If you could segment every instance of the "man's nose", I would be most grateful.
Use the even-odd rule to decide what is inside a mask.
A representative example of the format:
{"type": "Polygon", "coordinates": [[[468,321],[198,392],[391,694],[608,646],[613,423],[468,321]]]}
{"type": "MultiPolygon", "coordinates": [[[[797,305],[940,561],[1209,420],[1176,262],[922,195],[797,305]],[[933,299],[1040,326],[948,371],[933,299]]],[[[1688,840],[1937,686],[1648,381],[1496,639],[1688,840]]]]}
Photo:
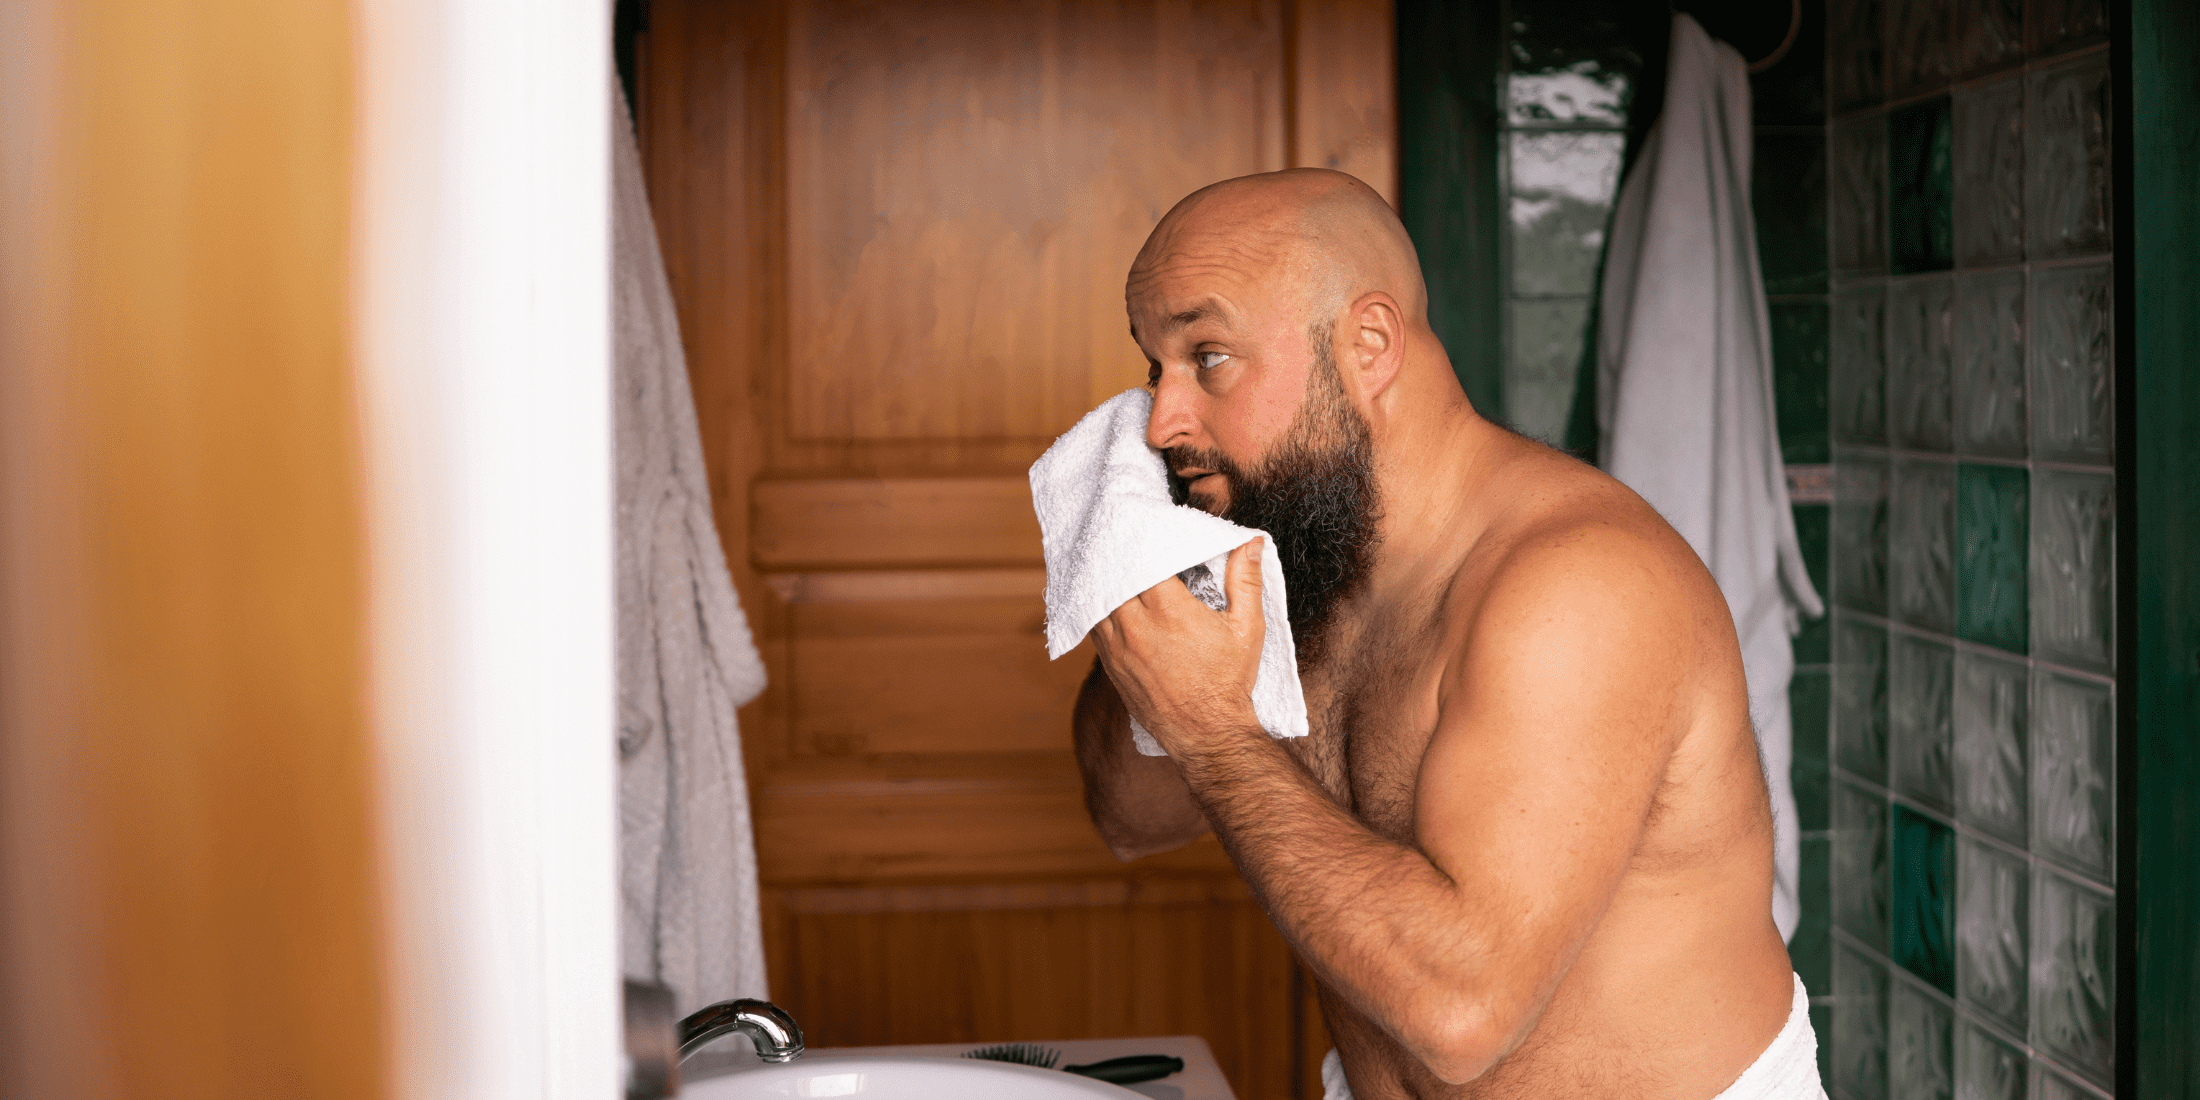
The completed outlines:
{"type": "Polygon", "coordinates": [[[1198,427],[1195,406],[1198,387],[1189,380],[1175,376],[1165,369],[1155,384],[1154,402],[1149,421],[1147,440],[1150,446],[1161,449],[1194,441],[1198,427]]]}

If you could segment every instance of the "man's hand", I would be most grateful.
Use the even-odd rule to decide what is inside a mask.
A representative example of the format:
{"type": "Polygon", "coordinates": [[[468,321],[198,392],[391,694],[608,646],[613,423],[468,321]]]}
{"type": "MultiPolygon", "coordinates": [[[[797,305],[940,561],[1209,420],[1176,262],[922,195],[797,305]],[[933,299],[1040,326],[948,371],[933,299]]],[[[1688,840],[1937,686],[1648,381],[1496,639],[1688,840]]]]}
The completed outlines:
{"type": "Polygon", "coordinates": [[[1090,632],[1108,675],[1129,711],[1174,758],[1227,745],[1260,728],[1251,701],[1265,634],[1261,603],[1261,557],[1265,538],[1255,538],[1229,554],[1226,569],[1227,610],[1218,612],[1206,606],[1173,576],[1120,606],[1090,632]]]}

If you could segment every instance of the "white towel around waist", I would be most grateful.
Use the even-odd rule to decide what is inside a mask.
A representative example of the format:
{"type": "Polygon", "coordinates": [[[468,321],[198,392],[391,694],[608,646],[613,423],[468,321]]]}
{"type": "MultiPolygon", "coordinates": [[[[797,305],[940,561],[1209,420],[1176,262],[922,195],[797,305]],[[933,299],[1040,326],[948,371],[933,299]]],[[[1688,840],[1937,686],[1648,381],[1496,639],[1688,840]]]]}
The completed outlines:
{"type": "MultiPolygon", "coordinates": [[[[1790,1014],[1778,1035],[1747,1069],[1712,1100],[1827,1100],[1817,1063],[1817,1041],[1809,1017],[1808,993],[1798,975],[1794,979],[1790,1014]]],[[[1326,1100],[1354,1100],[1337,1053],[1333,1048],[1322,1062],[1321,1073],[1326,1100]]]]}
{"type": "MultiPolygon", "coordinates": [[[[1254,538],[1268,535],[1170,500],[1165,461],[1145,440],[1152,404],[1151,395],[1142,388],[1126,391],[1090,412],[1050,447],[1029,472],[1034,504],[1041,527],[1047,575],[1047,641],[1050,660],[1074,649],[1097,623],[1129,599],[1178,574],[1210,606],[1223,607],[1222,573],[1228,553],[1254,538]]],[[[1272,542],[1261,560],[1265,636],[1252,700],[1256,719],[1271,736],[1303,737],[1309,728],[1285,603],[1285,583],[1272,542]]],[[[1131,731],[1140,753],[1163,756],[1164,752],[1134,718],[1131,731]]]]}

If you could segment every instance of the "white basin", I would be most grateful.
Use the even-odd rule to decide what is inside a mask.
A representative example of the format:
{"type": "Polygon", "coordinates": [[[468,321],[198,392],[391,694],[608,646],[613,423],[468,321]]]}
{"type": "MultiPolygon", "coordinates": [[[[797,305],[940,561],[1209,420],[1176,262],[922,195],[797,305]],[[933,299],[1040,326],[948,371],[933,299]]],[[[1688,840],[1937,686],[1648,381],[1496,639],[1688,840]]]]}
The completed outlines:
{"type": "Polygon", "coordinates": [[[749,1100],[753,1098],[800,1098],[847,1097],[916,1100],[1118,1100],[1138,1095],[1116,1086],[1056,1070],[972,1059],[899,1056],[805,1056],[787,1064],[758,1066],[684,1085],[680,1096],[697,1100],[749,1100]]]}

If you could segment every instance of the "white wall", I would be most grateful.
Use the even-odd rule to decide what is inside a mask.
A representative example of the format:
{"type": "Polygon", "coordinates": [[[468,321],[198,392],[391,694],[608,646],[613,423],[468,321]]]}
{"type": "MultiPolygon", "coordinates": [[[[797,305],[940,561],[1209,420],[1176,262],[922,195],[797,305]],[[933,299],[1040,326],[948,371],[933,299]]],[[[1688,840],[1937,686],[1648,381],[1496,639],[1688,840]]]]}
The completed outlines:
{"type": "Polygon", "coordinates": [[[620,1090],[616,913],[607,258],[608,8],[607,0],[360,0],[354,340],[369,481],[376,689],[394,1094],[412,1100],[616,1096],[620,1090]]]}

